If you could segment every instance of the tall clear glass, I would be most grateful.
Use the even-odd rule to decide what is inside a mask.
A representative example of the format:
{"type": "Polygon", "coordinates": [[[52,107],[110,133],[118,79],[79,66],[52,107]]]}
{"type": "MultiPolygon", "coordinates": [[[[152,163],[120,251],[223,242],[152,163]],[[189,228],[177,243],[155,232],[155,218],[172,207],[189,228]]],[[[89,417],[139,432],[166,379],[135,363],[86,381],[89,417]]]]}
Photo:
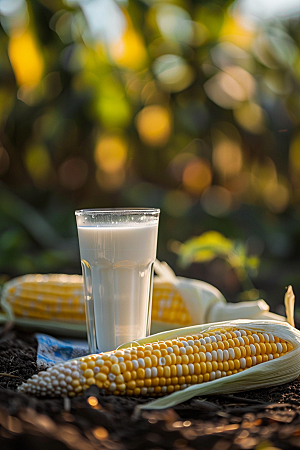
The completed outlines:
{"type": "Polygon", "coordinates": [[[143,209],[91,209],[79,210],[75,212],[76,217],[84,285],[84,289],[89,349],[91,353],[113,350],[123,343],[147,336],[150,332],[153,273],[153,269],[156,253],[159,216],[160,211],[156,209],[145,208],[143,209]]]}

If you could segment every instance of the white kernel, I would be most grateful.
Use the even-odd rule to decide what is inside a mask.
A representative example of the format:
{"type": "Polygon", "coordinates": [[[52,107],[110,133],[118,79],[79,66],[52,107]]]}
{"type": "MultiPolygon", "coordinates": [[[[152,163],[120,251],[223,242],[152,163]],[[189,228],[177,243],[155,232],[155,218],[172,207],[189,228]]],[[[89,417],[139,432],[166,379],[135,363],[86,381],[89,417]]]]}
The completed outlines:
{"type": "Polygon", "coordinates": [[[250,344],[250,346],[249,346],[251,350],[251,353],[253,356],[256,355],[256,349],[254,344],[250,344]]]}
{"type": "Polygon", "coordinates": [[[146,394],[147,396],[147,390],[148,392],[147,387],[142,387],[141,390],[141,395],[145,396],[146,394]]]}
{"type": "Polygon", "coordinates": [[[56,387],[60,384],[59,383],[58,380],[53,380],[52,383],[53,386],[56,387]]]}
{"type": "Polygon", "coordinates": [[[145,368],[145,378],[151,378],[151,368],[145,368]]]}
{"type": "Polygon", "coordinates": [[[189,374],[192,375],[194,374],[194,364],[190,363],[188,365],[189,370],[189,374]]]}
{"type": "Polygon", "coordinates": [[[57,376],[58,381],[59,380],[60,382],[60,380],[64,380],[65,379],[65,375],[61,373],[57,376]]]}
{"type": "Polygon", "coordinates": [[[119,363],[124,361],[124,358],[122,357],[118,357],[118,361],[119,363]]]}
{"type": "Polygon", "coordinates": [[[237,330],[235,332],[234,330],[234,335],[235,333],[236,337],[240,337],[241,336],[241,332],[237,330]]]}
{"type": "Polygon", "coordinates": [[[227,375],[225,371],[222,371],[221,373],[222,377],[226,377],[227,375]]]}
{"type": "Polygon", "coordinates": [[[274,342],[275,341],[274,337],[272,333],[269,333],[269,336],[270,342],[274,342]]]}
{"type": "Polygon", "coordinates": [[[217,341],[222,341],[222,339],[220,335],[218,334],[216,334],[215,337],[217,341]]]}
{"type": "Polygon", "coordinates": [[[252,336],[256,343],[259,343],[260,341],[260,339],[258,335],[254,333],[253,335],[252,333],[252,336]]]}
{"type": "MultiPolygon", "coordinates": [[[[39,378],[37,374],[35,374],[30,378],[35,379],[39,378]]],[[[57,376],[59,372],[55,370],[57,372],[56,374],[57,376]]]]}
{"type": "Polygon", "coordinates": [[[152,394],[154,391],[154,387],[149,387],[148,389],[148,393],[152,394]]]}
{"type": "Polygon", "coordinates": [[[173,353],[173,349],[171,347],[167,347],[167,349],[165,349],[169,352],[167,353],[173,353]]]}
{"type": "Polygon", "coordinates": [[[180,387],[181,390],[183,390],[187,388],[188,387],[187,384],[182,384],[180,387]]]}
{"type": "Polygon", "coordinates": [[[216,379],[223,377],[222,376],[222,374],[220,370],[217,370],[215,373],[216,379]]]}
{"type": "Polygon", "coordinates": [[[64,374],[68,376],[71,375],[72,372],[70,368],[68,368],[64,370],[64,374]]]}
{"type": "Polygon", "coordinates": [[[139,368],[139,364],[137,360],[132,360],[132,362],[134,370],[137,370],[139,368]]]}
{"type": "Polygon", "coordinates": [[[157,376],[157,368],[156,367],[152,367],[151,370],[152,377],[156,378],[157,376]]]}
{"type": "Polygon", "coordinates": [[[217,360],[219,361],[223,361],[223,356],[224,358],[223,354],[223,351],[220,349],[218,349],[217,352],[217,360]]]}
{"type": "Polygon", "coordinates": [[[211,337],[210,335],[210,341],[213,342],[217,342],[216,337],[212,335],[211,337]]]}
{"type": "Polygon", "coordinates": [[[46,387],[47,385],[47,383],[42,380],[40,380],[39,385],[40,388],[46,387]]]}
{"type": "Polygon", "coordinates": [[[52,376],[53,374],[56,378],[59,374],[59,372],[55,369],[51,369],[50,372],[52,376]]]}
{"type": "Polygon", "coordinates": [[[247,368],[246,367],[246,359],[245,358],[241,358],[240,361],[240,367],[243,369],[247,368]]]}
{"type": "Polygon", "coordinates": [[[200,345],[200,341],[196,339],[194,342],[194,345],[198,345],[196,346],[200,345]]]}
{"type": "Polygon", "coordinates": [[[213,370],[210,374],[209,379],[210,377],[210,381],[215,380],[216,376],[216,374],[213,370]]]}
{"type": "Polygon", "coordinates": [[[116,383],[112,382],[109,387],[108,390],[112,392],[116,390],[117,386],[116,387],[116,383]]]}
{"type": "Polygon", "coordinates": [[[111,381],[114,381],[116,377],[113,373],[109,373],[108,375],[108,379],[111,381]]]}
{"type": "Polygon", "coordinates": [[[67,384],[65,380],[61,380],[59,383],[60,387],[64,388],[68,385],[67,384]]]}
{"type": "Polygon", "coordinates": [[[44,377],[44,379],[43,379],[46,383],[50,383],[51,382],[51,378],[49,377],[44,377]]]}
{"type": "Polygon", "coordinates": [[[177,375],[178,377],[182,376],[182,366],[179,364],[176,365],[177,369],[177,375]]]}
{"type": "Polygon", "coordinates": [[[201,345],[205,345],[206,343],[206,341],[202,338],[200,338],[200,343],[201,345]]]}
{"type": "Polygon", "coordinates": [[[210,337],[205,337],[205,339],[204,337],[205,343],[209,344],[207,343],[211,343],[211,341],[210,337]]]}
{"type": "Polygon", "coordinates": [[[72,376],[73,379],[79,379],[80,375],[78,371],[74,371],[71,376],[72,376]]]}
{"type": "Polygon", "coordinates": [[[104,364],[104,360],[101,358],[97,358],[95,362],[97,366],[102,367],[104,364]]]}
{"type": "Polygon", "coordinates": [[[191,346],[195,345],[194,344],[194,341],[192,340],[188,340],[188,344],[191,346]]]}
{"type": "Polygon", "coordinates": [[[263,333],[263,336],[265,340],[265,342],[269,342],[270,339],[268,334],[267,333],[263,333]]]}
{"type": "Polygon", "coordinates": [[[166,361],[164,357],[160,357],[158,361],[158,365],[160,366],[164,366],[166,363],[166,361]]]}
{"type": "Polygon", "coordinates": [[[138,358],[138,361],[137,359],[139,366],[140,367],[144,368],[145,366],[145,362],[143,358],[138,358]]]}
{"type": "Polygon", "coordinates": [[[229,347],[228,351],[231,359],[234,359],[235,357],[235,352],[233,348],[231,347],[229,347]]]}
{"type": "Polygon", "coordinates": [[[85,384],[86,380],[84,377],[80,377],[79,381],[81,385],[82,383],[82,385],[85,384]]]}
{"type": "Polygon", "coordinates": [[[283,349],[282,344],[278,342],[279,343],[276,343],[278,353],[282,353],[283,349]]]}
{"type": "Polygon", "coordinates": [[[245,342],[243,338],[239,336],[237,339],[239,340],[240,345],[244,346],[245,344],[245,342]]]}
{"type": "Polygon", "coordinates": [[[252,365],[256,365],[257,363],[256,356],[252,356],[252,365]]]}
{"type": "Polygon", "coordinates": [[[118,363],[118,358],[116,356],[112,355],[113,356],[110,356],[109,360],[114,364],[118,363]]]}
{"type": "Polygon", "coordinates": [[[217,360],[217,352],[214,350],[213,349],[211,353],[212,357],[212,360],[215,361],[217,360]]]}
{"type": "Polygon", "coordinates": [[[269,354],[268,357],[269,360],[273,360],[273,354],[269,354]]]}
{"type": "Polygon", "coordinates": [[[73,392],[73,387],[70,385],[67,386],[67,391],[71,392],[72,390],[73,392]]]}
{"type": "Polygon", "coordinates": [[[167,386],[162,386],[161,391],[161,393],[164,393],[162,394],[167,393],[167,386]]]}
{"type": "Polygon", "coordinates": [[[182,354],[186,354],[186,348],[184,347],[180,347],[180,353],[182,354]]]}
{"type": "Polygon", "coordinates": [[[247,334],[245,330],[240,330],[241,336],[247,336],[247,334]]]}
{"type": "Polygon", "coordinates": [[[181,341],[185,348],[186,347],[188,346],[188,342],[183,340],[184,341],[181,341]]]}
{"type": "Polygon", "coordinates": [[[99,366],[95,366],[93,369],[93,371],[96,375],[97,374],[100,372],[100,367],[99,366]]]}
{"type": "Polygon", "coordinates": [[[66,380],[66,383],[70,384],[73,380],[72,377],[68,376],[67,375],[65,382],[66,380]]]}
{"type": "Polygon", "coordinates": [[[208,361],[212,361],[212,354],[209,352],[204,353],[206,354],[206,360],[208,361]]]}
{"type": "Polygon", "coordinates": [[[223,352],[223,358],[226,362],[229,358],[229,353],[227,349],[226,348],[223,352]]]}

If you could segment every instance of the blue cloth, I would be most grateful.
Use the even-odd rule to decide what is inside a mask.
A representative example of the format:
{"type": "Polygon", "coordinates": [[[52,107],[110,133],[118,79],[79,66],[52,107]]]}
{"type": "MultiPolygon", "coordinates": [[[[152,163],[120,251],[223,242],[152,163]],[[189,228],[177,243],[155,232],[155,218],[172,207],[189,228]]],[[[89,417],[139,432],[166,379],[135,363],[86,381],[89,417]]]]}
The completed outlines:
{"type": "Polygon", "coordinates": [[[37,365],[39,369],[49,367],[59,363],[63,363],[71,359],[89,354],[89,350],[87,341],[83,340],[72,339],[60,340],[46,334],[36,333],[35,336],[38,342],[37,357],[37,365]]]}

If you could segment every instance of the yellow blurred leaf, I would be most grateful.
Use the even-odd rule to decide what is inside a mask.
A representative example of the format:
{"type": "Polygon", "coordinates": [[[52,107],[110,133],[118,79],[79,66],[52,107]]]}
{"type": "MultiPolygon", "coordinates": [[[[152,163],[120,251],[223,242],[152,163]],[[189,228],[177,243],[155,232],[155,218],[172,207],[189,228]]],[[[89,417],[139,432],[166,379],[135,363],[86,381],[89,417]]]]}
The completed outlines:
{"type": "Polygon", "coordinates": [[[10,39],[9,46],[9,56],[15,75],[17,82],[19,86],[25,85],[29,87],[34,87],[40,82],[43,75],[44,67],[44,61],[40,49],[34,36],[31,30],[28,27],[21,35],[18,30],[14,30],[10,39]]]}

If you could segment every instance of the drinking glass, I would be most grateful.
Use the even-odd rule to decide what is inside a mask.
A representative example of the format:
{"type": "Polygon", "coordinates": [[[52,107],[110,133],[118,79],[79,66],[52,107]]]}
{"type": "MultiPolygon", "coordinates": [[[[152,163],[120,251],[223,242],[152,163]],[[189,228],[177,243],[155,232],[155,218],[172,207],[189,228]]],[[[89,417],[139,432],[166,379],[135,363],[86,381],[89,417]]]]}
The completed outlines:
{"type": "Polygon", "coordinates": [[[84,287],[84,291],[89,349],[91,353],[110,351],[125,343],[150,335],[153,274],[153,269],[156,253],[159,215],[160,211],[154,208],[132,209],[125,209],[83,209],[75,212],[76,217],[84,287]]]}

